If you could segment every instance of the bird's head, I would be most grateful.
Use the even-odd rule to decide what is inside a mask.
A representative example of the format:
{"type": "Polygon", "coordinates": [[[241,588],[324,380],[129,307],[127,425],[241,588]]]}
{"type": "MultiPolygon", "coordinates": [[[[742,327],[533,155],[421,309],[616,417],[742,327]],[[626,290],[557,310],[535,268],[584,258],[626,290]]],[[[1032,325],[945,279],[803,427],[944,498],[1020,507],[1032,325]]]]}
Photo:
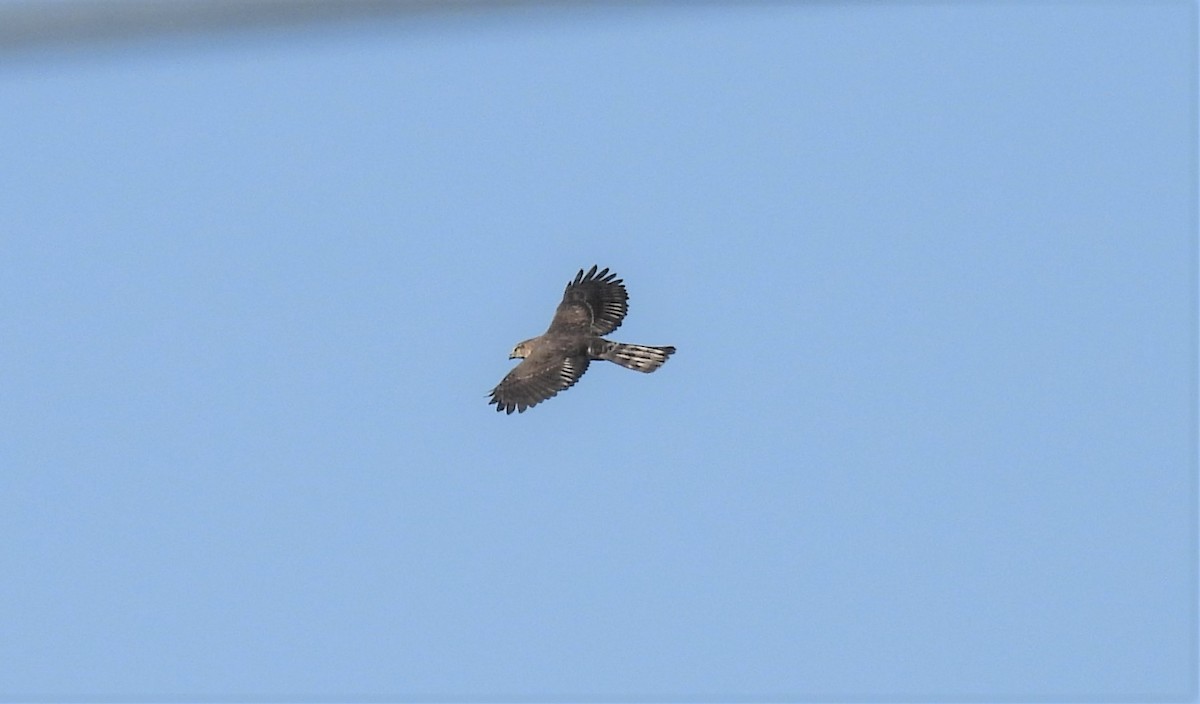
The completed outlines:
{"type": "Polygon", "coordinates": [[[509,359],[525,358],[531,353],[532,349],[531,340],[525,340],[516,345],[510,354],[509,359]]]}

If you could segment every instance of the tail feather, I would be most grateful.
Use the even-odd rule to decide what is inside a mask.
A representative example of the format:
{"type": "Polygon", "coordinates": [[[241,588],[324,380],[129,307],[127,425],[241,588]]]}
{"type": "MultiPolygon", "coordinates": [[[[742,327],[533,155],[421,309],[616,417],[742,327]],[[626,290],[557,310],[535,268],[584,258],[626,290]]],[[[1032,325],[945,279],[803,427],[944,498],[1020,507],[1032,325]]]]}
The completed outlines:
{"type": "Polygon", "coordinates": [[[649,373],[654,371],[661,367],[676,350],[673,346],[649,346],[609,342],[605,341],[607,343],[597,356],[597,358],[613,362],[628,369],[649,373]]]}

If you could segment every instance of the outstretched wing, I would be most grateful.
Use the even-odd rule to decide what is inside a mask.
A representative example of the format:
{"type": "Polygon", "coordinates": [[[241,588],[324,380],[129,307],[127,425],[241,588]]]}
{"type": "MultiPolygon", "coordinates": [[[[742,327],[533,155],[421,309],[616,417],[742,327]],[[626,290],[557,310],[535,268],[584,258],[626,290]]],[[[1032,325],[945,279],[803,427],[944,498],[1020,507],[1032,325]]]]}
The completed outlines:
{"type": "Polygon", "coordinates": [[[548,331],[550,333],[572,333],[594,336],[607,335],[619,327],[628,310],[628,295],[622,280],[606,268],[600,271],[594,266],[586,273],[581,269],[573,281],[568,284],[548,331]]]}
{"type": "Polygon", "coordinates": [[[515,410],[521,412],[551,397],[575,384],[587,369],[590,361],[586,355],[574,356],[563,356],[550,350],[543,349],[526,358],[511,371],[491,392],[490,404],[496,404],[497,410],[510,414],[515,410]]]}

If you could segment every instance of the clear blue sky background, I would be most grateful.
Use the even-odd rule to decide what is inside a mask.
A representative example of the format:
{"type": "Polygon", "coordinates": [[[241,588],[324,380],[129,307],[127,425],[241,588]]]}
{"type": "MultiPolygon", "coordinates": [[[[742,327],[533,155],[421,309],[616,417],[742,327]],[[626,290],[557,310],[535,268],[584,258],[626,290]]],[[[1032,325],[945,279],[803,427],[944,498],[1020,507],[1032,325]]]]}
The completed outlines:
{"type": "Polygon", "coordinates": [[[837,4],[515,10],[7,54],[0,63],[0,694],[10,698],[357,698],[1178,699],[1196,696],[1196,3],[837,4]],[[544,331],[567,279],[593,263],[614,268],[629,284],[632,311],[613,338],[680,349],[652,376],[596,364],[575,388],[523,415],[501,416],[485,403],[515,342],[544,331]]]}

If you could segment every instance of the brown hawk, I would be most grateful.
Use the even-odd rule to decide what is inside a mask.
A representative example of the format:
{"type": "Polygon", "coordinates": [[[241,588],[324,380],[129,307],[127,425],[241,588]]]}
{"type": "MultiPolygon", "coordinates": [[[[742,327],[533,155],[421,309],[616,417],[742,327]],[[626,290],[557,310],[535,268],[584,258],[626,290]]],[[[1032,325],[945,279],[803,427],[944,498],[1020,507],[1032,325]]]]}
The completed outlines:
{"type": "Polygon", "coordinates": [[[648,346],[619,343],[602,339],[620,325],[628,310],[628,295],[622,280],[606,268],[600,271],[594,266],[585,273],[581,268],[574,280],[567,284],[562,300],[546,333],[516,344],[509,359],[524,359],[492,390],[490,403],[505,413],[522,412],[574,385],[584,373],[592,360],[607,360],[633,370],[648,373],[657,370],[676,349],[671,346],[648,346]]]}

